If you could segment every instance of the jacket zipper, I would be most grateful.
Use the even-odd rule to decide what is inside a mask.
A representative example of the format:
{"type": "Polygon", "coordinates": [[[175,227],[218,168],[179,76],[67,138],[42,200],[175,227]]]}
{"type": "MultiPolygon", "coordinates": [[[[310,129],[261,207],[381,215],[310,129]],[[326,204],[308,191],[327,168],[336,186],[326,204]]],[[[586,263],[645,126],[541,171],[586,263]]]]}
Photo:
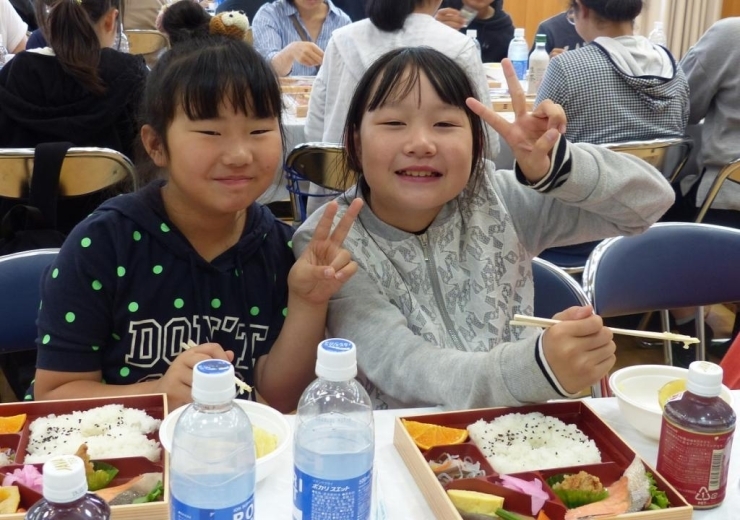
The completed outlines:
{"type": "Polygon", "coordinates": [[[451,318],[450,317],[443,299],[439,282],[436,271],[436,264],[433,256],[430,252],[430,246],[428,236],[426,234],[418,236],[424,256],[424,260],[427,268],[432,286],[434,297],[445,327],[450,338],[455,348],[462,351],[466,351],[455,329],[451,318]]]}

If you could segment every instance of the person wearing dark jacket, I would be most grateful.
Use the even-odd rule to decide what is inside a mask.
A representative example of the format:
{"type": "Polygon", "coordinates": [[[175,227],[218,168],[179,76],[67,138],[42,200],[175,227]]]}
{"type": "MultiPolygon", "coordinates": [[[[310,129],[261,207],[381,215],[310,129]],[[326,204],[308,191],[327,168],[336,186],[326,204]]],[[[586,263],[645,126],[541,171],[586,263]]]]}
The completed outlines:
{"type": "Polygon", "coordinates": [[[437,20],[457,30],[464,32],[468,30],[477,30],[477,39],[481,48],[481,58],[484,63],[500,62],[503,58],[507,57],[509,44],[514,35],[514,26],[511,18],[504,10],[503,0],[443,0],[436,16],[437,20]],[[463,18],[459,12],[464,6],[479,13],[466,26],[463,18]]]}
{"type": "Polygon", "coordinates": [[[77,146],[94,146],[111,148],[133,158],[133,144],[138,134],[136,115],[147,71],[142,57],[120,53],[110,48],[117,33],[119,0],[83,0],[79,3],[75,1],[59,0],[52,4],[48,17],[49,47],[19,53],[0,73],[0,147],[33,147],[42,142],[68,141],[77,146]]]}

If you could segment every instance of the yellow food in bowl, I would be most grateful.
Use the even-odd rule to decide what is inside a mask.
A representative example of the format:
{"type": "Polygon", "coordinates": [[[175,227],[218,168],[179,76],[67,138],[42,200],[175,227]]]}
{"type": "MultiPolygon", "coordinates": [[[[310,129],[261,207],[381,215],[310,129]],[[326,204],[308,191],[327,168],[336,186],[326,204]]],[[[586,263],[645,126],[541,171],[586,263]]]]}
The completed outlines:
{"type": "Polygon", "coordinates": [[[679,397],[686,389],[686,379],[676,379],[665,384],[658,390],[658,397],[660,409],[663,410],[667,402],[675,397],[679,397]]]}
{"type": "Polygon", "coordinates": [[[255,446],[256,458],[260,458],[267,455],[275,450],[278,445],[278,438],[277,436],[258,426],[253,425],[253,435],[255,446]]]}

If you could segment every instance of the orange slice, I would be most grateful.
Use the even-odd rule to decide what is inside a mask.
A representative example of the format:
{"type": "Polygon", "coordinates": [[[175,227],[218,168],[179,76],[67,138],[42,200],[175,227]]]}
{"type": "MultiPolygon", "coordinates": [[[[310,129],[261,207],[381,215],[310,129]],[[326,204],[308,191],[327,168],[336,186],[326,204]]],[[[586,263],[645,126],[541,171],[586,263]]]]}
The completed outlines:
{"type": "Polygon", "coordinates": [[[0,434],[11,434],[20,432],[20,431],[25,423],[27,417],[26,413],[13,416],[5,417],[0,417],[0,434]]]}
{"type": "Polygon", "coordinates": [[[466,429],[460,429],[402,419],[403,424],[418,447],[423,450],[429,449],[435,446],[460,444],[466,441],[468,437],[468,433],[466,429]]]}

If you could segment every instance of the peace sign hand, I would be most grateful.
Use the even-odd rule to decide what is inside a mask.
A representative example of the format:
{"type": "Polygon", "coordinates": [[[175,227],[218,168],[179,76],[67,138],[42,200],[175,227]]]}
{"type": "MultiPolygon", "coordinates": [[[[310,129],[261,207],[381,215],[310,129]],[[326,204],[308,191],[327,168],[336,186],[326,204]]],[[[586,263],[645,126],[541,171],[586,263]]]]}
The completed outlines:
{"type": "Polygon", "coordinates": [[[519,167],[526,178],[533,184],[543,178],[549,170],[551,161],[550,154],[560,135],[565,132],[567,119],[561,106],[554,103],[550,100],[546,100],[539,104],[533,112],[527,112],[525,94],[509,59],[503,59],[502,65],[516,119],[512,124],[492,110],[473,98],[468,98],[466,102],[467,106],[497,132],[510,146],[519,167]]]}
{"type": "Polygon", "coordinates": [[[358,269],[357,263],[352,260],[351,255],[342,245],[362,207],[363,201],[355,198],[332,232],[333,221],[338,209],[338,203],[333,201],[326,205],[322,216],[308,245],[291,269],[288,278],[288,284],[291,295],[300,298],[311,305],[325,304],[358,269]]]}

